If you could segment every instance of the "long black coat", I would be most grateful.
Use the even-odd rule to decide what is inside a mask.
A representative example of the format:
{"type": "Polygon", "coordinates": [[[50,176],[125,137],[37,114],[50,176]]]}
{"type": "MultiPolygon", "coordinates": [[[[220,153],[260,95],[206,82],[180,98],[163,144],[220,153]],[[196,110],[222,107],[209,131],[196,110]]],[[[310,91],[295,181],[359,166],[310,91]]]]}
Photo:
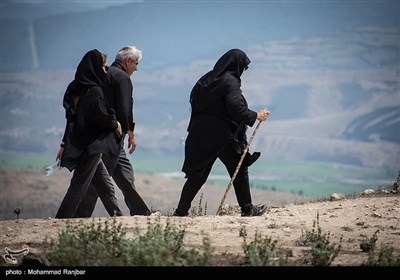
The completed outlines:
{"type": "Polygon", "coordinates": [[[201,174],[203,168],[207,166],[210,162],[214,161],[228,144],[232,145],[238,154],[242,153],[247,143],[246,134],[247,126],[253,126],[257,117],[257,112],[250,110],[246,100],[241,91],[241,82],[240,77],[245,67],[249,66],[250,60],[244,52],[237,49],[233,49],[224,54],[217,62],[212,70],[203,76],[195,85],[191,92],[190,101],[192,109],[191,116],[188,128],[188,135],[185,146],[185,159],[182,170],[188,176],[191,174],[201,174]]]}
{"type": "Polygon", "coordinates": [[[134,130],[135,124],[133,121],[133,108],[134,102],[132,94],[133,90],[132,82],[128,73],[124,69],[120,63],[116,61],[114,61],[108,70],[107,75],[107,80],[105,94],[108,104],[111,108],[115,110],[117,118],[121,125],[123,133],[127,133],[128,130],[134,130]]]}
{"type": "Polygon", "coordinates": [[[105,74],[102,69],[102,60],[101,53],[96,50],[92,50],[85,55],[78,66],[74,81],[70,83],[66,91],[63,104],[66,110],[66,116],[67,122],[63,140],[65,145],[60,165],[73,171],[85,153],[89,155],[97,153],[103,153],[117,159],[119,154],[120,146],[120,137],[116,131],[117,123],[114,111],[108,108],[104,95],[103,90],[105,79],[105,74]]]}

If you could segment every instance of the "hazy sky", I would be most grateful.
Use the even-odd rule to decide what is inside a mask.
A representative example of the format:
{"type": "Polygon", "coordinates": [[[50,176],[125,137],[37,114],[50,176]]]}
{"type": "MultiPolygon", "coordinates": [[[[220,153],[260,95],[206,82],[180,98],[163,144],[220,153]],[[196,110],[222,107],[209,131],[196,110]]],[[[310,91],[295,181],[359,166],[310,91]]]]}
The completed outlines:
{"type": "Polygon", "coordinates": [[[124,4],[130,2],[143,2],[139,0],[138,1],[132,0],[6,0],[4,1],[11,2],[25,2],[35,4],[33,3],[41,4],[39,3],[59,2],[64,1],[62,2],[81,3],[87,4],[91,6],[101,8],[109,6],[116,5],[124,4]]]}

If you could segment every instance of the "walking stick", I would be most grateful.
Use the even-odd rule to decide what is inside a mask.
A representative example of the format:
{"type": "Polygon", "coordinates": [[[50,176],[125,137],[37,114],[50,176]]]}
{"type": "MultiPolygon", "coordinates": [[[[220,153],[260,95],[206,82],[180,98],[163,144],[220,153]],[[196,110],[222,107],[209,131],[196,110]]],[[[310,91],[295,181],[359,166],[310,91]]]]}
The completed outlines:
{"type": "Polygon", "coordinates": [[[260,120],[257,125],[252,134],[244,150],[239,162],[233,175],[228,185],[220,204],[216,213],[217,217],[219,215],[225,200],[228,193],[239,170],[246,155],[251,143],[253,140],[257,131],[259,128],[262,121],[260,120]]]}

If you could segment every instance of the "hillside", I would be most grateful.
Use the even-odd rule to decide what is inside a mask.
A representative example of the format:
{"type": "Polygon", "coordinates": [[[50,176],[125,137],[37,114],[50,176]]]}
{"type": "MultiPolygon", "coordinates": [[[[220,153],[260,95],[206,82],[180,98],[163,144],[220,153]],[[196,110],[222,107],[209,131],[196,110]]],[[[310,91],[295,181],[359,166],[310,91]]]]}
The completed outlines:
{"type": "MultiPolygon", "coordinates": [[[[400,106],[398,102],[398,83],[387,88],[387,94],[375,93],[368,99],[363,97],[352,101],[352,108],[343,110],[339,105],[336,112],[323,111],[322,107],[331,110],[333,105],[324,104],[324,96],[308,94],[302,101],[295,94],[284,99],[273,94],[271,98],[264,97],[260,99],[259,95],[251,89],[262,81],[250,76],[243,87],[252,109],[257,110],[260,106],[258,100],[264,100],[272,106],[270,118],[267,123],[262,125],[251,147],[252,151],[259,151],[269,158],[286,159],[305,161],[309,160],[347,164],[371,168],[385,169],[391,171],[399,169],[398,160],[400,154],[399,135],[400,117],[399,119],[400,106]],[[297,108],[292,114],[293,103],[303,104],[308,110],[301,109],[301,114],[297,108]],[[303,115],[312,113],[315,108],[320,108],[321,112],[309,117],[303,115]],[[379,96],[381,104],[374,106],[379,96]],[[320,104],[314,99],[320,99],[320,104]],[[289,112],[286,116],[283,111],[289,112]]],[[[65,127],[65,115],[61,102],[65,89],[73,75],[73,70],[56,70],[52,71],[37,70],[2,74],[0,81],[2,88],[2,97],[0,107],[2,114],[0,133],[1,150],[21,153],[56,154],[65,127]]],[[[135,110],[136,134],[140,153],[162,156],[181,155],[183,150],[182,141],[187,135],[186,129],[190,111],[187,96],[191,85],[182,86],[160,85],[149,79],[152,74],[139,74],[135,79],[135,110]],[[160,112],[161,117],[154,120],[152,112],[160,112]]],[[[286,74],[272,71],[266,76],[282,76],[286,74]]],[[[381,79],[385,79],[385,75],[376,78],[376,84],[381,79]]],[[[352,92],[356,96],[362,92],[352,92]]],[[[348,92],[343,92],[342,97],[346,96],[348,92]]],[[[250,134],[253,128],[247,130],[250,134]]]]}
{"type": "MultiPolygon", "coordinates": [[[[232,211],[227,215],[219,216],[211,215],[191,217],[171,217],[155,213],[148,217],[135,216],[131,217],[117,217],[117,222],[127,228],[128,238],[133,238],[137,229],[143,231],[151,224],[160,224],[164,225],[168,222],[185,228],[185,243],[195,246],[201,246],[203,236],[209,236],[213,250],[213,256],[208,266],[244,266],[243,238],[239,234],[245,230],[247,234],[247,242],[253,240],[256,232],[260,233],[262,237],[270,237],[277,242],[277,248],[284,249],[288,254],[287,266],[310,266],[311,247],[300,244],[304,233],[319,229],[313,224],[317,222],[322,234],[329,234],[330,244],[336,246],[341,245],[340,251],[330,266],[364,266],[368,259],[368,253],[361,250],[360,244],[364,241],[372,238],[375,233],[377,237],[376,246],[376,253],[385,245],[394,248],[392,256],[400,259],[400,202],[398,194],[368,195],[334,201],[309,202],[297,205],[289,204],[285,206],[271,208],[269,212],[260,217],[243,217],[232,211]]],[[[67,222],[92,224],[92,219],[60,220],[50,218],[42,219],[26,219],[22,218],[0,222],[1,228],[0,238],[2,248],[18,250],[24,245],[28,245],[30,254],[24,259],[18,255],[18,263],[32,266],[34,261],[43,250],[44,238],[48,237],[57,238],[59,232],[65,228],[67,222]]],[[[99,218],[94,220],[99,223],[111,218],[99,218]]],[[[1,266],[11,267],[2,258],[1,266]]]]}
{"type": "Polygon", "coordinates": [[[252,146],[255,151],[259,151],[270,158],[348,164],[364,168],[383,169],[389,173],[397,170],[400,153],[399,80],[399,30],[398,19],[399,3],[394,1],[340,1],[298,1],[294,3],[282,1],[136,1],[128,3],[116,2],[94,6],[96,1],[76,1],[72,2],[48,1],[35,3],[4,1],[0,3],[1,55],[0,83],[1,91],[1,104],[0,149],[9,152],[47,154],[55,154],[65,126],[64,112],[61,103],[66,86],[73,78],[75,68],[83,54],[90,49],[96,48],[109,54],[109,65],[119,48],[127,44],[137,45],[144,52],[138,71],[133,74],[136,130],[140,151],[148,156],[152,153],[162,157],[181,155],[190,113],[189,94],[196,80],[212,68],[217,59],[230,48],[242,48],[248,55],[252,63],[242,78],[242,89],[250,108],[255,111],[267,107],[271,112],[268,124],[262,126],[252,146]]]}
{"type": "Polygon", "coordinates": [[[1,5],[2,32],[4,53],[16,58],[26,54],[31,58],[24,61],[7,59],[3,63],[7,70],[43,68],[47,69],[75,67],[81,53],[95,46],[101,48],[105,51],[114,53],[124,42],[133,40],[146,51],[147,62],[143,67],[154,70],[167,66],[185,64],[189,63],[196,54],[200,57],[210,56],[223,51],[230,46],[244,46],[261,44],[266,41],[297,36],[306,36],[328,33],[343,29],[348,30],[368,26],[391,26],[398,22],[398,4],[388,1],[385,5],[374,1],[365,3],[349,2],[333,2],[325,1],[318,3],[303,1],[296,3],[261,1],[244,2],[240,1],[138,1],[121,5],[98,9],[89,9],[85,3],[91,1],[76,1],[69,3],[51,0],[37,5],[30,3],[14,3],[4,0],[1,5]],[[14,33],[14,25],[20,26],[25,25],[25,32],[14,33]],[[15,38],[18,33],[17,43],[13,45],[6,43],[15,38]],[[245,19],[238,22],[238,18],[245,19]]]}

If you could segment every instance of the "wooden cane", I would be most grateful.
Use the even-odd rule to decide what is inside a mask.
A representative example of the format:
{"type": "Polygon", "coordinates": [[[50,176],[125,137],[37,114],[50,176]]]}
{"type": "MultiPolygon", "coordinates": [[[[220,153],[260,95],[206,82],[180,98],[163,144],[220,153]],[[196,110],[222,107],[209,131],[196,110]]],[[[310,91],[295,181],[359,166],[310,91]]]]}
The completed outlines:
{"type": "Polygon", "coordinates": [[[255,136],[256,133],[259,128],[262,121],[259,121],[251,136],[251,137],[246,146],[241,157],[239,162],[233,175],[228,185],[220,204],[216,213],[217,217],[219,215],[225,200],[228,193],[239,170],[246,155],[252,141],[255,136]]]}

